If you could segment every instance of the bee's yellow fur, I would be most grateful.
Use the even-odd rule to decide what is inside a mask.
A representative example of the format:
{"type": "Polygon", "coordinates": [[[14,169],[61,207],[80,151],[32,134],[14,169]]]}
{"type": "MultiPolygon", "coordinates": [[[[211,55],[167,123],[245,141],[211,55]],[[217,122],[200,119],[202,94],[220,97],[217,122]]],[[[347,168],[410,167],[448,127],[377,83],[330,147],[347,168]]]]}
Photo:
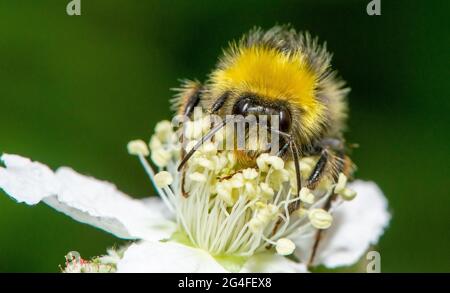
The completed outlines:
{"type": "Polygon", "coordinates": [[[190,82],[185,83],[181,89],[174,105],[183,105],[193,93],[201,89],[201,99],[199,104],[207,111],[211,110],[222,96],[227,96],[215,113],[224,117],[232,113],[234,104],[242,97],[247,95],[273,105],[282,104],[289,109],[292,120],[292,126],[290,132],[302,154],[309,154],[309,148],[319,144],[322,139],[329,138],[343,140],[343,132],[347,115],[347,102],[346,97],[349,90],[331,66],[331,54],[326,50],[326,46],[320,44],[316,38],[312,38],[308,33],[297,32],[289,26],[276,26],[266,31],[257,28],[252,30],[236,43],[232,43],[220,58],[217,66],[211,73],[206,82],[202,84],[190,82]]]}
{"type": "Polygon", "coordinates": [[[270,100],[284,100],[302,109],[305,114],[303,117],[303,126],[312,132],[316,131],[324,115],[324,106],[315,99],[315,90],[317,77],[314,73],[308,66],[304,57],[300,51],[288,53],[283,53],[276,49],[258,45],[250,47],[242,47],[236,46],[223,62],[227,64],[221,69],[216,70],[211,77],[213,84],[220,90],[225,91],[231,89],[235,91],[252,93],[270,100]]]}

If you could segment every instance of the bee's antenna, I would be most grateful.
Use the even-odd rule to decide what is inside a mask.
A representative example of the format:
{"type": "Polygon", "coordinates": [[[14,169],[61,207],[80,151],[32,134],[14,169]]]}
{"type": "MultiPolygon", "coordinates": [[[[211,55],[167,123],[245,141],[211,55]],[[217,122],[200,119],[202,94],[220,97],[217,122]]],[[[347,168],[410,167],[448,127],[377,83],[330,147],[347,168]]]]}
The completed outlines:
{"type": "MultiPolygon", "coordinates": [[[[287,144],[293,156],[293,159],[295,168],[297,185],[297,199],[300,195],[300,191],[302,187],[301,180],[301,175],[299,163],[300,158],[297,146],[291,135],[288,134],[280,131],[279,134],[289,139],[287,143],[284,145],[282,149],[284,149],[287,144]]],[[[299,206],[300,202],[299,200],[295,200],[297,201],[291,203],[288,207],[288,212],[289,214],[296,210],[299,206]]],[[[282,220],[282,218],[279,218],[279,219],[276,223],[272,231],[272,235],[274,235],[277,231],[278,230],[282,220]]]]}
{"type": "MultiPolygon", "coordinates": [[[[293,139],[291,139],[289,143],[291,152],[292,152],[294,160],[294,164],[296,173],[297,189],[297,197],[301,196],[300,195],[300,191],[302,187],[301,180],[301,176],[299,163],[300,157],[298,151],[297,145],[293,139]]],[[[290,209],[290,210],[294,210],[298,208],[299,202],[300,201],[295,201],[290,209]]]]}
{"type": "Polygon", "coordinates": [[[179,171],[181,171],[183,167],[192,156],[201,146],[205,142],[212,138],[212,136],[216,133],[228,123],[229,121],[234,119],[234,116],[230,118],[226,119],[220,124],[211,129],[208,133],[204,135],[188,153],[184,156],[177,169],[179,171]]]}
{"type": "MultiPolygon", "coordinates": [[[[286,138],[287,138],[288,142],[284,145],[277,155],[282,154],[288,145],[293,157],[294,164],[295,168],[297,185],[297,197],[299,197],[302,186],[301,179],[301,175],[299,163],[300,159],[298,148],[291,134],[272,128],[268,128],[272,131],[286,138]]],[[[298,208],[299,202],[300,201],[295,201],[290,208],[290,212],[298,208]]]]}

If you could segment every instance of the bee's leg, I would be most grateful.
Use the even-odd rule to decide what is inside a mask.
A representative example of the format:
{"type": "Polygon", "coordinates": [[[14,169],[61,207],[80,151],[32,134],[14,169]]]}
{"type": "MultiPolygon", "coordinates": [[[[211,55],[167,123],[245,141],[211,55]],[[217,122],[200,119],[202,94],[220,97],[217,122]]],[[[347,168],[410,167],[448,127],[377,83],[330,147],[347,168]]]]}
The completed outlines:
{"type": "Polygon", "coordinates": [[[224,93],[216,99],[210,108],[209,111],[211,114],[215,114],[222,108],[229,96],[229,92],[226,92],[224,93]]]}
{"type": "MultiPolygon", "coordinates": [[[[190,81],[186,81],[182,86],[179,93],[176,97],[173,102],[174,106],[178,107],[178,113],[186,117],[190,118],[194,111],[195,107],[199,106],[201,98],[202,91],[203,89],[202,85],[198,82],[190,81]]],[[[185,151],[182,147],[181,154],[182,159],[185,155],[185,151]]],[[[183,144],[183,138],[185,137],[181,136],[181,144],[183,144]]]]}
{"type": "MultiPolygon", "coordinates": [[[[178,97],[178,101],[177,101],[179,109],[178,108],[179,113],[186,117],[191,117],[194,111],[195,107],[199,106],[201,98],[202,89],[202,85],[198,82],[187,81],[183,86],[178,97]]],[[[184,197],[188,197],[188,194],[185,189],[185,179],[186,173],[183,169],[181,176],[181,193],[184,197]]],[[[182,147],[181,154],[182,159],[186,155],[185,151],[182,147]]],[[[181,136],[181,144],[183,144],[183,138],[185,137],[181,136]]]]}
{"type": "MultiPolygon", "coordinates": [[[[289,145],[293,156],[296,175],[297,194],[297,198],[301,197],[300,196],[300,192],[302,188],[301,178],[300,165],[300,154],[298,149],[294,141],[292,140],[291,140],[289,145]]],[[[289,213],[291,213],[296,210],[300,207],[300,201],[296,201],[296,202],[290,204],[288,208],[289,213]]]]}
{"type": "Polygon", "coordinates": [[[336,182],[338,178],[339,173],[343,171],[346,159],[344,152],[344,145],[342,141],[338,139],[329,138],[322,140],[319,146],[320,156],[314,168],[307,181],[307,188],[314,189],[319,181],[325,174],[329,174],[336,182]]]}
{"type": "MultiPolygon", "coordinates": [[[[201,84],[197,83],[185,98],[184,108],[182,109],[182,113],[187,116],[190,117],[196,107],[200,104],[201,100],[202,87],[201,84]]],[[[226,92],[218,98],[213,104],[209,110],[210,114],[215,114],[223,106],[225,102],[228,97],[228,92],[226,92]]],[[[188,197],[188,193],[186,192],[184,187],[185,183],[185,171],[181,170],[182,174],[181,183],[181,189],[183,197],[188,197]]],[[[180,170],[181,168],[189,158],[186,158],[186,154],[183,148],[181,156],[183,160],[178,169],[180,170]]]]}
{"type": "MultiPolygon", "coordinates": [[[[307,182],[307,187],[313,189],[315,188],[317,184],[326,172],[328,164],[333,164],[332,169],[332,174],[334,181],[337,181],[340,172],[344,171],[344,157],[343,144],[339,141],[331,140],[332,144],[327,146],[322,150],[321,155],[307,182]],[[335,154],[331,154],[329,148],[331,147],[337,150],[336,151],[335,154]],[[331,163],[330,160],[334,160],[331,163]]],[[[312,251],[310,258],[308,262],[308,266],[312,266],[322,235],[322,230],[318,230],[313,244],[312,251]]],[[[324,205],[323,209],[327,211],[330,209],[332,203],[336,198],[337,196],[334,192],[327,200],[324,205]]]]}
{"type": "Polygon", "coordinates": [[[175,90],[179,91],[172,101],[172,106],[173,110],[177,111],[179,115],[184,115],[189,117],[193,114],[194,108],[200,105],[201,96],[203,89],[203,87],[201,83],[197,81],[193,81],[187,80],[189,81],[184,81],[180,88],[175,90]]]}
{"type": "MultiPolygon", "coordinates": [[[[283,145],[278,151],[276,155],[276,156],[281,157],[283,157],[286,153],[289,148],[289,141],[286,141],[283,145]]],[[[283,140],[284,142],[284,139],[283,140]]]]}
{"type": "MultiPolygon", "coordinates": [[[[278,151],[277,155],[279,156],[283,156],[286,152],[289,147],[291,151],[293,156],[293,157],[296,175],[297,189],[297,197],[301,196],[300,195],[300,191],[302,187],[301,180],[301,176],[299,163],[300,159],[299,156],[299,152],[292,138],[293,137],[288,137],[285,143],[282,148],[278,151]]],[[[290,214],[301,206],[300,201],[296,201],[288,205],[288,213],[290,214]]],[[[272,230],[272,235],[274,235],[278,230],[282,221],[282,218],[280,217],[275,224],[273,229],[272,230]]]]}
{"type": "Polygon", "coordinates": [[[321,151],[321,154],[316,164],[308,179],[307,180],[307,184],[306,184],[309,189],[314,189],[318,183],[325,173],[326,168],[329,160],[329,153],[327,148],[326,148],[321,151]]]}
{"type": "MultiPolygon", "coordinates": [[[[323,230],[318,230],[315,237],[314,243],[312,248],[312,252],[310,258],[308,262],[308,267],[313,265],[314,259],[317,252],[318,247],[321,239],[323,230]]],[[[328,211],[330,208],[332,203],[335,199],[337,195],[334,192],[327,200],[323,208],[324,210],[328,211]]]]}

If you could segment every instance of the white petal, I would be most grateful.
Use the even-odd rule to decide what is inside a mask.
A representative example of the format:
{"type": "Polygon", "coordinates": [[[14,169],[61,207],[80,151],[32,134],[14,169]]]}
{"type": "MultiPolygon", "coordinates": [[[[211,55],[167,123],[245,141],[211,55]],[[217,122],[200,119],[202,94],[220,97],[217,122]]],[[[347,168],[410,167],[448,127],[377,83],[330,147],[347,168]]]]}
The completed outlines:
{"type": "Polygon", "coordinates": [[[1,158],[7,168],[0,167],[0,187],[7,193],[15,198],[19,202],[24,202],[29,205],[33,205],[39,202],[43,198],[56,194],[59,189],[59,185],[53,171],[46,166],[38,162],[31,162],[29,159],[15,155],[10,155],[4,154],[1,158]]]}
{"type": "Polygon", "coordinates": [[[117,266],[117,272],[122,273],[185,273],[223,273],[227,272],[213,257],[203,250],[190,247],[178,243],[170,242],[142,242],[133,244],[125,251],[124,256],[119,262],[117,266]]]}
{"type": "Polygon", "coordinates": [[[295,262],[283,256],[267,252],[254,254],[244,265],[241,271],[243,273],[306,273],[307,271],[305,264],[295,262]]]}
{"type": "MultiPolygon", "coordinates": [[[[375,183],[358,180],[348,185],[349,187],[357,192],[356,198],[351,201],[346,201],[337,207],[333,214],[333,223],[330,229],[322,231],[322,237],[314,261],[314,265],[322,264],[330,268],[351,265],[357,262],[368,249],[370,245],[376,244],[383,233],[389,222],[391,217],[388,211],[388,203],[382,192],[375,183]]],[[[297,247],[302,250],[298,255],[304,261],[309,260],[309,252],[315,237],[315,233],[308,232],[302,237],[297,237],[296,241],[297,247]]]]}
{"type": "Polygon", "coordinates": [[[152,196],[140,200],[143,204],[149,208],[149,209],[154,210],[158,213],[160,213],[165,218],[172,221],[175,221],[175,216],[160,197],[156,196],[152,196]]]}
{"type": "Polygon", "coordinates": [[[160,239],[169,237],[175,228],[174,223],[163,216],[162,212],[157,209],[157,205],[144,204],[141,200],[132,199],[117,189],[113,184],[82,175],[66,167],[59,168],[56,172],[51,171],[48,167],[38,162],[32,162],[28,159],[15,155],[4,154],[1,158],[7,168],[0,167],[0,188],[18,201],[31,205],[43,201],[54,208],[81,222],[90,224],[114,234],[119,237],[130,239],[160,239]]]}

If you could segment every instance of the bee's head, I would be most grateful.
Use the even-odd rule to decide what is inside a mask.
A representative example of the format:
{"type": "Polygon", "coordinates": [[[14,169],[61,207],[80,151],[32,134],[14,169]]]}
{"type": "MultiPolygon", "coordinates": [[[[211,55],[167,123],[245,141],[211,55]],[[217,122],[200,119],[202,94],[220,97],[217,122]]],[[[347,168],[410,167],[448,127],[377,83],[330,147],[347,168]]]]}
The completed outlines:
{"type": "MultiPolygon", "coordinates": [[[[276,26],[268,30],[254,29],[237,43],[232,43],[219,60],[218,67],[214,69],[205,85],[202,100],[202,105],[210,114],[218,114],[222,119],[229,115],[255,116],[256,120],[262,115],[266,115],[271,129],[279,130],[285,140],[289,140],[289,144],[301,150],[306,149],[321,141],[325,136],[340,137],[346,116],[346,102],[345,98],[348,90],[344,87],[345,83],[338,79],[335,72],[331,68],[331,54],[307,33],[298,33],[288,26],[276,26]],[[278,117],[278,129],[269,120],[274,115],[278,117]]],[[[223,123],[209,132],[186,156],[180,165],[184,164],[206,138],[208,139],[222,128],[228,120],[228,117],[223,123]]],[[[296,155],[297,151],[291,150],[296,155]]]]}
{"type": "Polygon", "coordinates": [[[241,114],[245,116],[249,114],[260,115],[279,115],[280,123],[280,130],[287,132],[294,126],[295,130],[303,135],[302,141],[308,142],[310,138],[319,132],[326,110],[325,105],[317,99],[315,89],[317,78],[309,68],[300,52],[289,54],[275,49],[257,45],[255,46],[236,49],[235,54],[227,59],[212,75],[212,81],[213,89],[220,89],[232,93],[234,103],[229,105],[233,113],[226,114],[241,114]]]}
{"type": "Polygon", "coordinates": [[[270,127],[272,118],[275,117],[278,119],[278,130],[285,133],[289,133],[292,123],[292,117],[288,108],[283,101],[273,101],[271,102],[265,101],[259,97],[253,95],[245,94],[236,99],[236,101],[233,106],[232,111],[232,115],[241,115],[245,117],[252,115],[258,119],[262,115],[266,116],[270,127]]]}

